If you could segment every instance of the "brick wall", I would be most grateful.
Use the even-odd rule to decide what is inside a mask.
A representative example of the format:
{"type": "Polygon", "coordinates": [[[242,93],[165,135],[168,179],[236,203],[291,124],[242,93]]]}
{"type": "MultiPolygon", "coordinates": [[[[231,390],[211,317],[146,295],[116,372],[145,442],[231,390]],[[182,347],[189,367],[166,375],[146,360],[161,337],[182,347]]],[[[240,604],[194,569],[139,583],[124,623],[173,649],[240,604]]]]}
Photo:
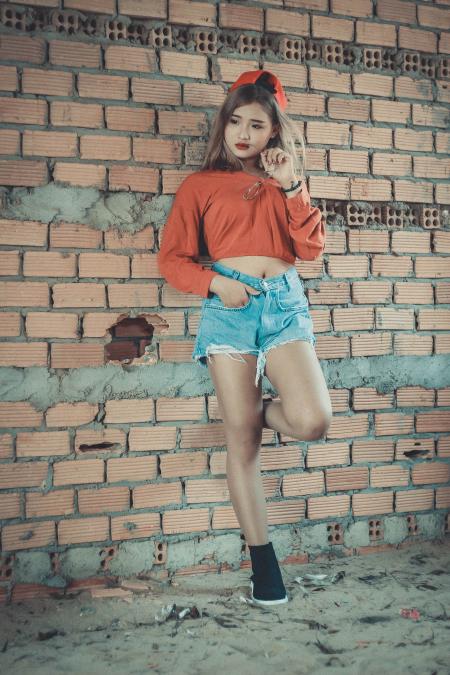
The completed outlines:
{"type": "MultiPolygon", "coordinates": [[[[161,576],[250,564],[226,485],[224,428],[211,382],[190,359],[199,319],[200,297],[172,289],[159,274],[156,257],[172,198],[181,181],[200,166],[212,118],[228,87],[243,70],[267,67],[283,81],[289,101],[288,111],[304,135],[307,148],[307,181],[313,204],[320,207],[327,224],[327,246],[321,259],[295,262],[308,296],[317,339],[316,350],[330,388],[334,417],[325,439],[305,443],[264,429],[261,460],[271,533],[286,562],[308,559],[324,552],[364,553],[450,533],[450,219],[449,102],[450,2],[279,0],[245,3],[115,0],[0,1],[0,246],[0,425],[0,599],[29,597],[44,592],[52,576],[72,585],[91,577],[101,584],[106,574],[148,571],[161,576]]],[[[277,397],[266,378],[263,391],[277,397]]]]}

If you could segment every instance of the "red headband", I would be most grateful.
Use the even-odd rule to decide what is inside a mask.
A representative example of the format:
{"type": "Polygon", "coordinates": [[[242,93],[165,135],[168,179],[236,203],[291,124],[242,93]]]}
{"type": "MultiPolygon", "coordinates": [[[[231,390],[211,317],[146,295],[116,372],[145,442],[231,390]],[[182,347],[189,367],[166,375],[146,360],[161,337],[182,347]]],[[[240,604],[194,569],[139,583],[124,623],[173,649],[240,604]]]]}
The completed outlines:
{"type": "Polygon", "coordinates": [[[258,81],[263,74],[268,74],[267,82],[271,85],[274,91],[272,92],[281,110],[283,111],[287,108],[288,101],[280,81],[274,74],[266,70],[254,70],[252,71],[246,71],[241,74],[237,80],[233,83],[229,89],[231,91],[245,84],[258,84],[258,81]]]}

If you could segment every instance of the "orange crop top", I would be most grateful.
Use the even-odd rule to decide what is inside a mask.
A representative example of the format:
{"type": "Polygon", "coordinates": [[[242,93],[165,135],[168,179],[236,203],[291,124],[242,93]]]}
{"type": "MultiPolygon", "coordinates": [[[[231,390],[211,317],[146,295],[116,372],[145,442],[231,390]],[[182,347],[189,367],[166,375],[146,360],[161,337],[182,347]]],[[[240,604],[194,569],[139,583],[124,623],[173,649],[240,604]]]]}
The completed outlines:
{"type": "Polygon", "coordinates": [[[290,199],[281,191],[278,182],[273,178],[259,178],[243,171],[211,170],[200,170],[187,176],[179,186],[163,231],[157,260],[160,273],[172,286],[181,291],[208,297],[211,279],[219,273],[198,264],[200,227],[203,227],[203,235],[209,254],[213,261],[224,257],[249,256],[274,256],[292,264],[297,257],[306,260],[313,260],[320,256],[325,246],[325,227],[320,209],[310,205],[310,197],[304,180],[302,190],[290,199]],[[250,188],[255,197],[246,200],[243,195],[250,188]]]}

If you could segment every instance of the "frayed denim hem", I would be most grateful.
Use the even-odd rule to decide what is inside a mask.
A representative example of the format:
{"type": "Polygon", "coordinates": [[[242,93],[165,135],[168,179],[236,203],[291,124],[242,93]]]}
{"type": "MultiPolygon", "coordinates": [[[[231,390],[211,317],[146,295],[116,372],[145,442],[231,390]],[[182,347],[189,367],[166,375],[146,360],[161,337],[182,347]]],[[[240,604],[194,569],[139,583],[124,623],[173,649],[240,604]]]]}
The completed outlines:
{"type": "Polygon", "coordinates": [[[316,340],[315,336],[302,338],[298,337],[292,338],[288,340],[271,345],[266,350],[257,352],[253,350],[243,351],[236,348],[230,345],[211,344],[206,347],[205,354],[194,354],[193,359],[204,367],[208,366],[200,360],[205,356],[211,363],[211,355],[221,353],[225,354],[234,360],[244,363],[248,362],[240,355],[247,353],[257,355],[257,362],[255,382],[257,388],[260,379],[264,373],[266,362],[266,356],[267,352],[274,348],[297,340],[308,341],[314,347],[316,340]]]}

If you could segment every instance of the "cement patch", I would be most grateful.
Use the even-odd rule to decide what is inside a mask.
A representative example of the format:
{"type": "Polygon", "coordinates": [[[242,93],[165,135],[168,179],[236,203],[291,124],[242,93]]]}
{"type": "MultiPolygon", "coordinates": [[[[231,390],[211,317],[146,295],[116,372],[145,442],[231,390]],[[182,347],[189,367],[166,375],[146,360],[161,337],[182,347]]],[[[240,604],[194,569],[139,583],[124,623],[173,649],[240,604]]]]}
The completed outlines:
{"type": "Polygon", "coordinates": [[[32,188],[13,188],[4,194],[2,207],[0,211],[1,217],[17,220],[29,220],[50,223],[60,222],[81,223],[100,230],[106,230],[113,228],[130,233],[138,232],[149,224],[161,227],[166,220],[174,198],[167,195],[148,197],[147,193],[125,192],[106,193],[95,188],[88,188],[67,186],[52,182],[44,186],[32,188]]]}
{"type": "MultiPolygon", "coordinates": [[[[110,399],[161,397],[189,397],[215,393],[208,371],[195,364],[162,362],[154,365],[108,365],[101,367],[85,367],[63,371],[38,367],[20,368],[0,368],[0,401],[28,401],[39,410],[44,410],[60,402],[79,402],[100,403],[110,399]]],[[[386,393],[405,386],[422,386],[426,388],[442,388],[450,386],[450,355],[439,355],[426,357],[390,356],[362,357],[320,361],[328,388],[374,387],[379,393],[386,393]]],[[[263,393],[277,394],[267,377],[263,377],[263,393]]]]}

